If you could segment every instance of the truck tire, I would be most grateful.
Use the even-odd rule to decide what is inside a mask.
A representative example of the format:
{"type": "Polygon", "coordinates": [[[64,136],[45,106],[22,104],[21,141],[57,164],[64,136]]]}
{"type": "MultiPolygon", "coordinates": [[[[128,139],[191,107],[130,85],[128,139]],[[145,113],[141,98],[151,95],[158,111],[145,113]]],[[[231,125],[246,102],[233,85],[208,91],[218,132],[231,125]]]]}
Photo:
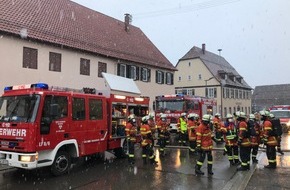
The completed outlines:
{"type": "Polygon", "coordinates": [[[70,168],[71,164],[71,160],[69,154],[67,152],[63,151],[58,151],[56,155],[53,163],[51,167],[51,171],[53,175],[58,176],[62,175],[68,172],[70,168]]]}

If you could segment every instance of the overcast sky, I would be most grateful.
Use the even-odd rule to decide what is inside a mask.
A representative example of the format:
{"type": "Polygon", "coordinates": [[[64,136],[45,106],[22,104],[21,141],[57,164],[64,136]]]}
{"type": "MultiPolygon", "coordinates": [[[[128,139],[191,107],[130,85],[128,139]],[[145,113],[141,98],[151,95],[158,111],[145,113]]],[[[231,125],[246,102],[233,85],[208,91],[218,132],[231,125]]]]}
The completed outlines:
{"type": "Polygon", "coordinates": [[[290,0],[142,0],[72,0],[78,3],[99,12],[122,21],[124,20],[124,14],[129,13],[133,16],[132,25],[140,28],[145,34],[168,59],[175,66],[179,59],[183,56],[194,46],[201,47],[202,43],[206,43],[206,49],[211,52],[219,54],[218,49],[222,49],[221,54],[237,71],[251,87],[262,85],[285,84],[290,84],[290,0]]]}

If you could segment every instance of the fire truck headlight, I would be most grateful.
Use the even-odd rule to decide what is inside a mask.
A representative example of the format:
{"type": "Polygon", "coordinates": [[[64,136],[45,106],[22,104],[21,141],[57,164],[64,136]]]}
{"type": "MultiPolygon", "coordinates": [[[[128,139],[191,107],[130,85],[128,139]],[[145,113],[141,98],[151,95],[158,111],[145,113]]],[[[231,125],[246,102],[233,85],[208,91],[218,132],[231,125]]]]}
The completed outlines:
{"type": "Polygon", "coordinates": [[[19,161],[24,162],[33,162],[37,160],[38,160],[38,154],[34,155],[20,155],[19,157],[19,161]]]}
{"type": "Polygon", "coordinates": [[[290,120],[286,123],[287,127],[290,127],[290,120]]]}

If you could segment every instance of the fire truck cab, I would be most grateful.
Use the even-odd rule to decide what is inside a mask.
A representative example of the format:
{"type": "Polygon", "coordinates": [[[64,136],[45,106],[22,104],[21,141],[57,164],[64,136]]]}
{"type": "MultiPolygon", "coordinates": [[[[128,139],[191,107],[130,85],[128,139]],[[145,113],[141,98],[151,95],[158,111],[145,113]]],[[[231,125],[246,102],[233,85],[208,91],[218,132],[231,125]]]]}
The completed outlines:
{"type": "Polygon", "coordinates": [[[62,175],[68,171],[74,158],[111,151],[121,156],[123,152],[123,146],[125,138],[124,128],[126,124],[127,115],[132,114],[141,117],[148,114],[149,102],[148,98],[111,94],[107,96],[97,93],[95,89],[85,88],[81,90],[67,89],[69,88],[61,89],[50,87],[44,83],[37,83],[26,85],[10,86],[5,88],[4,93],[0,98],[0,164],[4,164],[9,166],[26,169],[32,169],[49,166],[54,175],[62,175]]]}
{"type": "Polygon", "coordinates": [[[280,124],[281,122],[283,132],[287,133],[289,131],[290,127],[290,105],[275,105],[271,107],[270,108],[270,112],[274,114],[275,117],[280,119],[280,124]]]}

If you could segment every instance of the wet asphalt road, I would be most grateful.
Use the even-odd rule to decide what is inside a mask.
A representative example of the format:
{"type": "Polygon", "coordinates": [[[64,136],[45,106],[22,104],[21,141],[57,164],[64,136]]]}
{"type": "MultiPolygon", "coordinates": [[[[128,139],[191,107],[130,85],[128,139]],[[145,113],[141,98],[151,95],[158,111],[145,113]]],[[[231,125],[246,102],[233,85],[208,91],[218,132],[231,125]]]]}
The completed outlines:
{"type": "MultiPolygon", "coordinates": [[[[135,166],[129,166],[126,159],[118,159],[108,162],[103,161],[101,158],[91,158],[85,161],[83,160],[75,166],[74,166],[69,174],[63,176],[55,177],[50,174],[49,169],[42,169],[31,171],[25,171],[8,168],[4,166],[0,166],[0,190],[17,189],[25,190],[28,189],[52,189],[56,190],[71,189],[79,189],[83,190],[98,189],[150,189],[172,189],[176,190],[197,189],[213,189],[217,190],[228,189],[234,189],[234,187],[246,187],[251,177],[251,172],[255,175],[260,175],[252,169],[262,167],[261,163],[251,166],[252,171],[243,172],[236,172],[236,166],[230,166],[226,156],[222,155],[223,151],[219,150],[213,151],[214,162],[213,167],[214,176],[208,176],[206,172],[207,171],[206,164],[201,168],[205,173],[204,177],[195,175],[194,168],[196,162],[197,156],[189,155],[188,149],[182,148],[173,148],[167,149],[167,155],[163,158],[159,158],[159,153],[157,148],[156,153],[156,159],[158,163],[157,167],[149,164],[144,166],[141,157],[141,149],[137,145],[136,150],[136,161],[135,166]]],[[[259,157],[265,164],[265,154],[260,150],[259,157]]],[[[284,147],[288,146],[288,139],[283,138],[285,142],[284,147]]],[[[254,186],[248,186],[248,190],[254,188],[256,182],[252,182],[254,186]]],[[[251,185],[251,180],[249,184],[251,185]]]]}

